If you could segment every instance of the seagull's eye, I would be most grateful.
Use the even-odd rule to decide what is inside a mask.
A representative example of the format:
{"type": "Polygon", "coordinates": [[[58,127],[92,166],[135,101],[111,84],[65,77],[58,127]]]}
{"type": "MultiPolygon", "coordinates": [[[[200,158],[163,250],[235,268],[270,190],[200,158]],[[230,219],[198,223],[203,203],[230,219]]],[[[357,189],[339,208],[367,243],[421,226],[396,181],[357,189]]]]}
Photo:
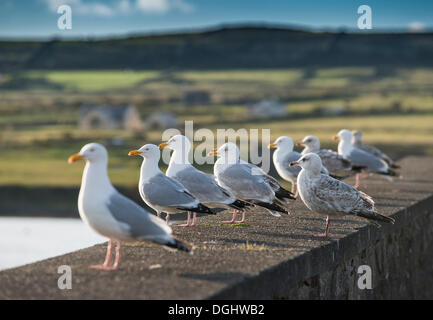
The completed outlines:
{"type": "Polygon", "coordinates": [[[96,150],[93,148],[92,148],[88,151],[93,152],[96,150]]]}

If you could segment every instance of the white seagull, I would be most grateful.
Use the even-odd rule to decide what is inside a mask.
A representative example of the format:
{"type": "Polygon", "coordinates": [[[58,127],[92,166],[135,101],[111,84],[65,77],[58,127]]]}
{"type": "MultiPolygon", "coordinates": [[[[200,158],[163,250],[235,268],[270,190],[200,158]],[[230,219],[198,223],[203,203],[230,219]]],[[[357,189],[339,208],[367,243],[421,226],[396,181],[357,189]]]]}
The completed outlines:
{"type": "MultiPolygon", "coordinates": [[[[352,145],[352,134],[349,130],[343,129],[335,136],[334,135],[334,140],[340,140],[338,146],[338,154],[342,156],[342,157],[351,161],[352,165],[363,167],[363,171],[364,170],[368,172],[375,173],[387,176],[397,176],[396,172],[390,169],[386,162],[363,150],[357,148],[352,145]]],[[[357,173],[356,178],[356,183],[354,187],[358,189],[360,182],[360,173],[357,173]]]]}
{"type": "Polygon", "coordinates": [[[121,255],[121,241],[131,242],[138,241],[148,241],[179,250],[190,251],[182,243],[171,236],[172,230],[163,220],[149,213],[130,199],[119,193],[112,185],[107,174],[108,154],[104,146],[97,143],[91,143],[83,146],[79,153],[71,156],[67,162],[72,163],[83,158],[86,162],[83,174],[78,200],[78,207],[80,216],[84,223],[97,233],[109,239],[106,258],[103,264],[90,266],[90,268],[105,270],[114,270],[118,268],[121,255]],[[113,264],[111,264],[114,243],[116,243],[116,256],[113,264]]]}
{"type": "Polygon", "coordinates": [[[140,155],[143,159],[141,167],[139,185],[139,192],[144,202],[156,211],[159,217],[162,211],[167,214],[166,219],[167,225],[169,222],[170,213],[185,212],[196,212],[214,214],[208,207],[202,204],[181,184],[175,180],[163,174],[159,168],[158,164],[160,157],[160,151],[158,147],[152,144],[147,144],[136,150],[130,151],[128,156],[140,155]]]}
{"type": "MultiPolygon", "coordinates": [[[[276,141],[267,147],[271,149],[276,149],[273,155],[273,162],[276,169],[279,175],[285,180],[291,182],[291,192],[294,193],[294,191],[298,175],[302,168],[296,167],[291,167],[290,163],[297,160],[302,156],[299,152],[293,151],[294,145],[293,140],[289,137],[285,136],[281,136],[275,140],[276,141]]],[[[320,170],[324,174],[329,174],[328,170],[324,167],[320,170]]],[[[296,191],[295,198],[299,193],[296,191]]]]}
{"type": "Polygon", "coordinates": [[[314,153],[309,153],[302,156],[299,160],[292,163],[292,166],[300,166],[302,169],[298,177],[298,187],[300,196],[305,205],[312,211],[327,216],[326,221],[326,228],[324,233],[315,236],[320,236],[327,237],[329,233],[330,223],[329,216],[336,216],[353,215],[362,217],[371,221],[377,225],[374,221],[390,223],[394,223],[394,219],[380,214],[375,211],[373,199],[366,194],[341,181],[320,173],[321,163],[320,157],[314,153]]]}
{"type": "MultiPolygon", "coordinates": [[[[174,179],[180,183],[195,197],[202,203],[211,208],[220,207],[233,208],[238,213],[243,211],[249,204],[235,198],[225,189],[218,185],[213,175],[204,173],[192,166],[188,158],[189,153],[191,148],[191,144],[188,138],[182,135],[175,135],[166,142],[159,145],[159,149],[169,148],[173,151],[166,174],[169,177],[174,179]]],[[[192,224],[189,211],[187,223],[182,226],[194,226],[196,223],[196,212],[194,212],[192,224]]]]}
{"type": "Polygon", "coordinates": [[[352,141],[352,145],[373,155],[381,159],[387,163],[391,168],[396,169],[400,168],[400,166],[396,165],[394,161],[387,155],[377,148],[367,145],[362,143],[362,140],[363,136],[361,132],[357,130],[353,130],[352,133],[353,137],[351,143],[352,141]]]}
{"type": "MultiPolygon", "coordinates": [[[[281,187],[279,183],[273,178],[265,173],[262,169],[254,165],[241,160],[239,150],[235,144],[231,143],[226,143],[216,150],[209,153],[210,156],[219,156],[214,166],[214,174],[219,185],[227,190],[237,198],[242,200],[265,208],[269,210],[271,214],[276,215],[275,211],[284,213],[288,213],[284,207],[286,204],[286,199],[294,199],[293,194],[281,187]]],[[[245,210],[242,217],[241,223],[245,221],[245,210]]],[[[234,223],[236,216],[234,212],[233,220],[228,223],[234,223]]]]}

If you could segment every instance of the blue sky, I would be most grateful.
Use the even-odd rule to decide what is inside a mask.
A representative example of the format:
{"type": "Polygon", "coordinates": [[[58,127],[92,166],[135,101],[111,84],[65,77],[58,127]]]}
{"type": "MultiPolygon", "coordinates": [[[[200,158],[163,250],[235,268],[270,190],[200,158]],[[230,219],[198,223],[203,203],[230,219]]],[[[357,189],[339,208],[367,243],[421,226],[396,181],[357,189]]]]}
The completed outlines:
{"type": "Polygon", "coordinates": [[[414,30],[433,29],[433,0],[427,0],[275,0],[125,0],[0,0],[0,38],[24,38],[41,37],[48,38],[53,36],[68,37],[94,37],[178,30],[202,27],[210,27],[222,24],[253,23],[287,24],[321,30],[324,29],[356,29],[358,19],[357,8],[364,3],[372,8],[373,22],[373,30],[393,29],[406,30],[410,28],[414,30]],[[57,30],[57,20],[60,15],[55,11],[60,4],[69,4],[72,9],[72,30],[57,30]]]}

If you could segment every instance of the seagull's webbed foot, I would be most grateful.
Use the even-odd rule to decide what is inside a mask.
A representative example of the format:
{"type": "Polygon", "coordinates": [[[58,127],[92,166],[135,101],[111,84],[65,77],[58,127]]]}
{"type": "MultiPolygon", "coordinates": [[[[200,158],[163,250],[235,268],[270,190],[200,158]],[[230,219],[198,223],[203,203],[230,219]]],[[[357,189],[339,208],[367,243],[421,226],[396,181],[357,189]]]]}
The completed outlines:
{"type": "Polygon", "coordinates": [[[194,211],[193,216],[193,220],[191,224],[191,212],[188,212],[187,223],[185,224],[180,224],[177,226],[184,227],[191,227],[196,225],[196,214],[194,211]]]}
{"type": "Polygon", "coordinates": [[[91,269],[102,270],[107,271],[111,271],[116,270],[118,266],[110,266],[102,264],[100,265],[92,265],[88,267],[91,269]]]}
{"type": "Polygon", "coordinates": [[[242,214],[242,220],[235,221],[235,223],[239,224],[247,222],[246,221],[245,212],[243,209],[242,214]]]}
{"type": "Polygon", "coordinates": [[[232,224],[236,223],[236,218],[239,211],[238,210],[234,210],[233,212],[233,216],[232,220],[228,221],[222,221],[222,223],[227,224],[232,224]]]}
{"type": "Polygon", "coordinates": [[[107,251],[106,258],[103,264],[99,265],[93,265],[89,266],[90,269],[94,269],[108,271],[112,271],[117,269],[119,265],[121,254],[121,245],[119,241],[116,241],[117,244],[116,249],[116,255],[115,259],[114,264],[110,266],[113,248],[113,240],[110,239],[110,240],[107,247],[107,251]]]}
{"type": "Polygon", "coordinates": [[[312,236],[317,237],[327,238],[329,236],[330,222],[329,216],[327,216],[326,221],[326,228],[324,233],[315,234],[312,236]]]}

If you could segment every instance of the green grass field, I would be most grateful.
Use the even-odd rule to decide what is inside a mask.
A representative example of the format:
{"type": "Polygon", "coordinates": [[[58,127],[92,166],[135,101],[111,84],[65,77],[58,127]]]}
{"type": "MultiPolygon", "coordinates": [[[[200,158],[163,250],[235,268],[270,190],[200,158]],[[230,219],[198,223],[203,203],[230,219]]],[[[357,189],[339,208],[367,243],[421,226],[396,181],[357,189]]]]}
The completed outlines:
{"type": "MultiPolygon", "coordinates": [[[[207,128],[215,132],[220,128],[246,129],[269,128],[273,139],[281,135],[289,135],[295,140],[311,134],[320,137],[323,147],[337,148],[331,137],[342,128],[363,130],[365,142],[379,146],[395,157],[401,157],[407,154],[418,154],[433,155],[433,69],[398,69],[386,72],[380,72],[374,68],[334,68],[312,70],[296,69],[273,70],[179,71],[174,72],[136,71],[31,71],[19,74],[8,74],[0,76],[0,185],[51,186],[74,186],[80,183],[83,164],[68,165],[66,161],[69,155],[78,151],[83,144],[93,141],[105,143],[115,137],[124,139],[125,143],[122,147],[110,147],[110,176],[115,184],[129,187],[137,185],[140,159],[128,157],[126,152],[145,143],[161,143],[161,132],[156,130],[135,134],[120,130],[107,130],[85,131],[77,128],[78,110],[81,103],[133,103],[144,117],[157,110],[172,112],[178,114],[181,131],[185,120],[193,120],[195,129],[207,128]],[[249,118],[246,103],[226,101],[255,100],[278,97],[285,101],[289,113],[286,117],[278,119],[256,120],[249,118]],[[209,90],[212,98],[211,105],[193,107],[185,105],[178,101],[186,90],[209,90]],[[35,86],[21,88],[5,87],[5,83],[16,77],[35,80],[42,79],[46,82],[29,82],[35,86]],[[343,109],[346,114],[335,116],[322,114],[323,110],[343,109]],[[40,83],[48,83],[56,86],[41,87],[40,83]],[[157,105],[149,103],[149,98],[158,101],[157,105]]],[[[204,170],[210,171],[211,167],[205,165],[204,170]]]]}

